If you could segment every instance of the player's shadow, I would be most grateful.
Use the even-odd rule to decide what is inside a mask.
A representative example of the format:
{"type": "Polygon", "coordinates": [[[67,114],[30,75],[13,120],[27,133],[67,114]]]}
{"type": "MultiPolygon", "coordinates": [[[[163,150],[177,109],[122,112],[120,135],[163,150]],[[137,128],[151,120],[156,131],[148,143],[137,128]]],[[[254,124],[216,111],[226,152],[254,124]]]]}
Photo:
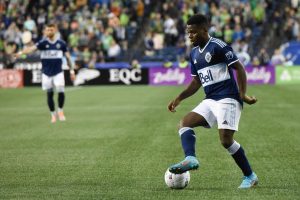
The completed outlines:
{"type": "Polygon", "coordinates": [[[176,191],[180,192],[181,191],[225,191],[225,188],[219,187],[199,187],[201,186],[197,187],[193,186],[194,187],[189,187],[182,189],[172,189],[165,187],[160,188],[156,188],[153,190],[160,191],[165,191],[167,190],[176,192],[176,191]]]}
{"type": "Polygon", "coordinates": [[[192,186],[194,187],[188,187],[183,190],[196,191],[220,191],[225,190],[224,188],[220,187],[205,187],[197,186],[199,187],[192,186]]]}

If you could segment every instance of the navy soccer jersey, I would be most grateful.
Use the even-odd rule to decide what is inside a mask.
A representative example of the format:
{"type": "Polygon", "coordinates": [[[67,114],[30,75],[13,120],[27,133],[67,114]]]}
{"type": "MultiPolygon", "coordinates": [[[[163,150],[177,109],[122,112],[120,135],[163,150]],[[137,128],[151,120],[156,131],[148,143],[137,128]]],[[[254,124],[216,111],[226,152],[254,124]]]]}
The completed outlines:
{"type": "Polygon", "coordinates": [[[206,99],[211,99],[218,100],[226,98],[232,98],[237,100],[242,104],[239,94],[238,88],[235,80],[233,74],[233,69],[229,66],[238,61],[237,57],[234,53],[231,47],[224,42],[216,38],[211,37],[203,49],[199,47],[200,46],[193,48],[190,54],[191,64],[191,76],[198,76],[204,89],[206,95],[206,99]]]}
{"type": "Polygon", "coordinates": [[[41,51],[42,72],[48,76],[53,76],[61,72],[62,72],[62,61],[64,54],[67,50],[67,48],[66,43],[62,40],[58,39],[54,41],[53,42],[47,39],[43,39],[36,43],[37,48],[41,51]]]}

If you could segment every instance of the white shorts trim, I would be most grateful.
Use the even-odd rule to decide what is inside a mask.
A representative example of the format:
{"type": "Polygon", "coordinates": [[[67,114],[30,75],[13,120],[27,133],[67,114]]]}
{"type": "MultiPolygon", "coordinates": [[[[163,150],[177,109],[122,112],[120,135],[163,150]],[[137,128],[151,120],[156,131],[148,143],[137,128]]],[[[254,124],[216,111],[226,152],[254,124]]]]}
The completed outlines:
{"type": "Polygon", "coordinates": [[[192,112],[194,112],[204,117],[209,125],[205,128],[210,128],[214,126],[216,124],[218,125],[218,129],[226,129],[238,131],[238,127],[242,109],[240,103],[234,99],[229,98],[225,98],[218,101],[210,99],[206,99],[202,101],[199,105],[192,110],[192,112]]]}
{"type": "Polygon", "coordinates": [[[48,76],[44,74],[42,74],[42,88],[43,90],[47,90],[51,89],[55,87],[56,89],[59,88],[63,88],[65,85],[64,73],[62,72],[54,76],[48,76]]]}

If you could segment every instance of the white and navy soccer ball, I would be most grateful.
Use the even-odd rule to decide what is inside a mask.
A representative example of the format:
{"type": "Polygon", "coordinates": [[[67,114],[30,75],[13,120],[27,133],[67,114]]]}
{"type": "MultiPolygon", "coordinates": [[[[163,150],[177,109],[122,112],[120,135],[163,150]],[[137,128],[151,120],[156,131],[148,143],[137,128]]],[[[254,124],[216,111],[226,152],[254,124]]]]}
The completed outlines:
{"type": "Polygon", "coordinates": [[[168,187],[172,189],[183,189],[189,184],[190,180],[190,175],[189,171],[187,171],[181,174],[175,174],[170,172],[168,168],[167,171],[165,173],[165,182],[168,187]]]}

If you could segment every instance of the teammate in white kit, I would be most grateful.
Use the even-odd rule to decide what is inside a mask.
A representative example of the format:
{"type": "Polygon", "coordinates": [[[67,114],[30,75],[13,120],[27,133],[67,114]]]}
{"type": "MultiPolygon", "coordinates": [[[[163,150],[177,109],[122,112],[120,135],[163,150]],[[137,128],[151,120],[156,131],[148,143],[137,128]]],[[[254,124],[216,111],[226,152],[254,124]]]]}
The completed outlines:
{"type": "Polygon", "coordinates": [[[190,54],[192,80],[188,87],[169,103],[168,108],[171,112],[176,112],[175,108],[179,105],[181,101],[195,94],[202,85],[206,95],[205,99],[180,121],[179,130],[182,145],[185,155],[185,159],[177,164],[170,166],[169,171],[173,173],[180,174],[186,171],[199,168],[199,162],[196,157],[195,150],[196,136],[193,127],[201,126],[209,128],[217,123],[221,144],[226,148],[242,171],[244,175],[242,183],[238,188],[250,188],[258,183],[258,179],[256,174],[252,170],[243,149],[240,144],[233,139],[234,132],[238,130],[238,126],[242,108],[244,102],[248,104],[253,104],[257,102],[257,98],[246,95],[246,75],[245,70],[233,51],[231,47],[224,42],[216,38],[211,37],[208,33],[209,25],[208,19],[204,15],[196,14],[189,19],[187,23],[187,32],[190,40],[194,47],[190,54]],[[237,78],[237,85],[232,70],[236,70],[237,78]]]}
{"type": "Polygon", "coordinates": [[[61,122],[66,120],[63,110],[65,100],[65,96],[64,92],[65,84],[64,73],[62,69],[62,61],[64,54],[68,65],[70,68],[71,81],[75,81],[75,74],[73,64],[71,61],[71,57],[69,52],[68,52],[66,43],[63,40],[56,38],[56,34],[57,30],[55,24],[48,24],[45,29],[45,34],[46,38],[39,41],[34,45],[26,48],[14,55],[18,57],[24,54],[28,54],[33,52],[37,50],[41,50],[42,74],[42,89],[47,91],[47,101],[49,109],[51,113],[51,122],[55,123],[58,117],[61,122]],[[53,98],[54,92],[54,87],[58,93],[58,113],[55,112],[55,106],[53,98]]]}

